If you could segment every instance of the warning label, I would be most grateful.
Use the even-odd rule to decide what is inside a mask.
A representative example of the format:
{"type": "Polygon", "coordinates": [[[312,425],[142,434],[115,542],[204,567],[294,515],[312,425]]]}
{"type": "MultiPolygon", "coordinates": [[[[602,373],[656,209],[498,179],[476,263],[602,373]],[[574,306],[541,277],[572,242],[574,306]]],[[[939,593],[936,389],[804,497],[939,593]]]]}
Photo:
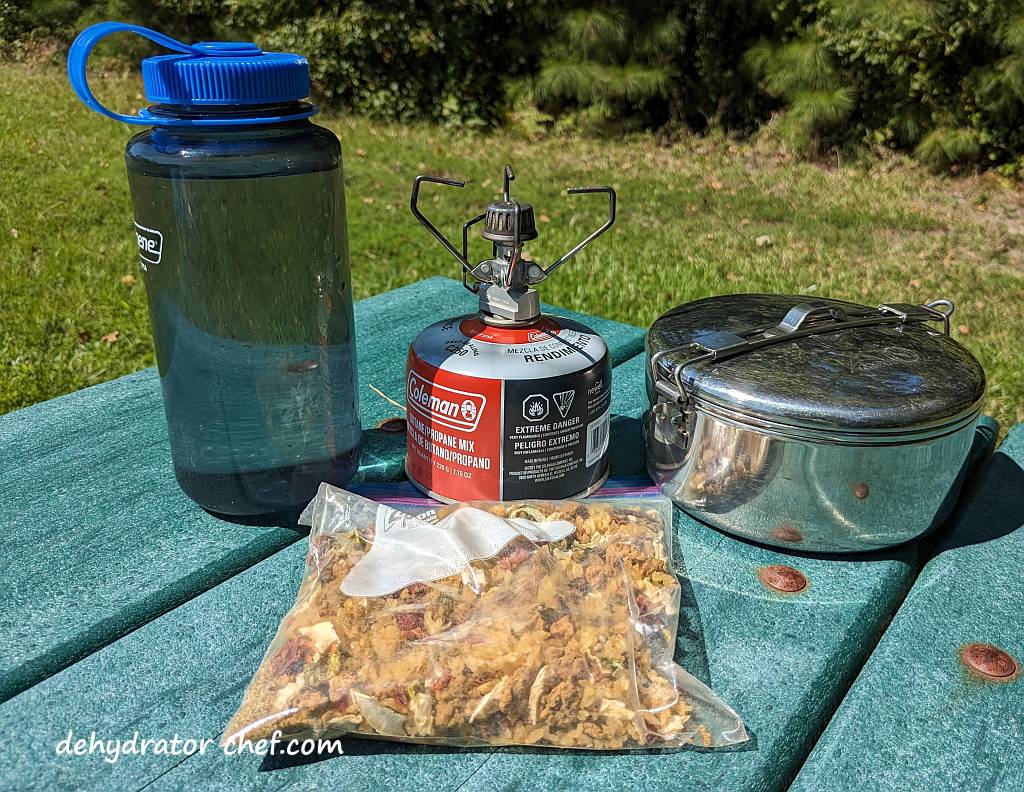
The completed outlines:
{"type": "Polygon", "coordinates": [[[602,452],[593,453],[588,428],[608,412],[610,404],[610,367],[606,358],[590,368],[572,375],[505,383],[505,435],[503,439],[502,464],[504,471],[503,499],[531,498],[556,498],[585,491],[605,475],[607,467],[607,440],[602,452]],[[565,389],[569,380],[576,387],[565,389]]]}

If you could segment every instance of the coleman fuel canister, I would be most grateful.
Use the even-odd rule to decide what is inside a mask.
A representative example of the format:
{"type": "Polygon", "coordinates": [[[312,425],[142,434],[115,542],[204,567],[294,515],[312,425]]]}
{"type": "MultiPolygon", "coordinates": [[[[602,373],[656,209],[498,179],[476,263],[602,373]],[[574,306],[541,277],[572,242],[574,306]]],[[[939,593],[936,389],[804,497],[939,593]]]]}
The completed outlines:
{"type": "Polygon", "coordinates": [[[616,193],[609,186],[569,188],[568,193],[606,193],[609,202],[608,217],[600,227],[547,268],[523,257],[523,244],[537,237],[533,207],[510,196],[513,169],[505,166],[503,197],[464,225],[461,252],[418,209],[419,190],[424,181],[462,188],[464,182],[420,175],[414,181],[411,204],[413,214],[463,266],[463,285],[479,296],[479,313],[445,319],[424,329],[410,347],[407,368],[407,472],[411,481],[427,494],[445,501],[478,499],[505,500],[525,498],[559,499],[586,495],[598,488],[608,476],[611,370],[606,344],[595,331],[574,320],[541,313],[537,285],[615,223],[616,193]],[[492,257],[473,266],[468,259],[469,227],[484,221],[482,236],[492,243],[492,257]]]}

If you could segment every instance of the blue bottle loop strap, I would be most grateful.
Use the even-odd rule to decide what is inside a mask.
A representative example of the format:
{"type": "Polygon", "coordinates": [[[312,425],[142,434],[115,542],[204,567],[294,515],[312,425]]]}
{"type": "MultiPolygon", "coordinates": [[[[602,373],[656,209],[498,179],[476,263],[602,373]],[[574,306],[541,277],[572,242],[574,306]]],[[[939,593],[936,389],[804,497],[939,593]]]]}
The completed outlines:
{"type": "Polygon", "coordinates": [[[213,42],[203,42],[190,45],[143,26],[119,22],[102,22],[88,27],[77,36],[69,50],[67,67],[70,83],[77,96],[91,109],[110,118],[130,124],[149,126],[226,126],[257,123],[272,123],[308,118],[317,112],[317,107],[305,104],[300,111],[293,114],[278,116],[207,118],[179,118],[157,115],[144,108],[134,116],[115,112],[103,105],[92,92],[87,83],[87,63],[89,55],[100,40],[111,34],[119,32],[133,32],[168,49],[181,53],[207,57],[232,57],[261,55],[263,51],[251,43],[213,42]]]}
{"type": "Polygon", "coordinates": [[[171,50],[188,54],[205,54],[192,47],[151,29],[132,24],[116,22],[104,22],[90,26],[78,35],[70,47],[67,66],[69,79],[73,89],[80,99],[91,109],[110,118],[132,124],[152,125],[153,121],[140,115],[127,115],[114,112],[103,105],[94,95],[88,85],[87,78],[87,61],[91,52],[100,40],[111,34],[124,31],[135,33],[171,50]]]}

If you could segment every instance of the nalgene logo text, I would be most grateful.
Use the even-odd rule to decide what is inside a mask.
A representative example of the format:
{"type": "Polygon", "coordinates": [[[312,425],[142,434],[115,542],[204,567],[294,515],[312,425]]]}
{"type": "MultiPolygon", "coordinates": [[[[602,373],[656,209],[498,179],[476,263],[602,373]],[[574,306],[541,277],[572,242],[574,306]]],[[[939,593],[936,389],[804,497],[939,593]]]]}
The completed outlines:
{"type": "Polygon", "coordinates": [[[435,423],[449,428],[472,433],[476,429],[486,405],[486,399],[483,395],[449,388],[427,380],[410,370],[407,387],[407,405],[420,414],[435,423]]]}
{"type": "Polygon", "coordinates": [[[162,233],[154,229],[145,227],[136,222],[135,223],[138,248],[143,270],[147,264],[159,264],[162,256],[162,233]]]}

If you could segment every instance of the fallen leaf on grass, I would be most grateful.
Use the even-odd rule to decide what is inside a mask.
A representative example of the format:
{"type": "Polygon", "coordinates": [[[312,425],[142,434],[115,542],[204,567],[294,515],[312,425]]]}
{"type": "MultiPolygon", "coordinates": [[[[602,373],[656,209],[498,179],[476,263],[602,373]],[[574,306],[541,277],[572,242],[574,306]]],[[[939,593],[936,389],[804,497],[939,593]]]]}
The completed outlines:
{"type": "Polygon", "coordinates": [[[910,281],[909,284],[912,288],[920,288],[922,285],[922,280],[915,278],[910,281]]]}
{"type": "Polygon", "coordinates": [[[549,223],[550,221],[550,217],[545,214],[541,214],[538,216],[538,220],[542,223],[549,223]]]}
{"type": "Polygon", "coordinates": [[[362,201],[366,204],[370,204],[374,203],[374,199],[373,198],[368,196],[363,196],[362,201]]]}
{"type": "Polygon", "coordinates": [[[131,274],[126,274],[122,276],[121,281],[122,284],[128,286],[134,285],[136,282],[136,278],[131,274]]]}
{"type": "Polygon", "coordinates": [[[356,155],[361,157],[365,157],[366,153],[364,149],[360,148],[356,148],[355,151],[356,155]]]}
{"type": "Polygon", "coordinates": [[[722,189],[722,183],[716,179],[712,179],[708,184],[710,188],[717,191],[722,189]]]}
{"type": "Polygon", "coordinates": [[[109,346],[110,346],[117,342],[119,338],[119,331],[114,330],[100,338],[100,341],[109,346]]]}
{"type": "Polygon", "coordinates": [[[764,247],[772,245],[772,238],[768,235],[761,235],[756,238],[755,242],[758,247],[764,247]]]}
{"type": "Polygon", "coordinates": [[[968,325],[960,324],[962,325],[958,325],[958,332],[962,335],[970,335],[970,329],[968,325]]]}
{"type": "Polygon", "coordinates": [[[19,234],[18,230],[15,228],[10,228],[10,233],[13,238],[18,238],[19,234]]]}

